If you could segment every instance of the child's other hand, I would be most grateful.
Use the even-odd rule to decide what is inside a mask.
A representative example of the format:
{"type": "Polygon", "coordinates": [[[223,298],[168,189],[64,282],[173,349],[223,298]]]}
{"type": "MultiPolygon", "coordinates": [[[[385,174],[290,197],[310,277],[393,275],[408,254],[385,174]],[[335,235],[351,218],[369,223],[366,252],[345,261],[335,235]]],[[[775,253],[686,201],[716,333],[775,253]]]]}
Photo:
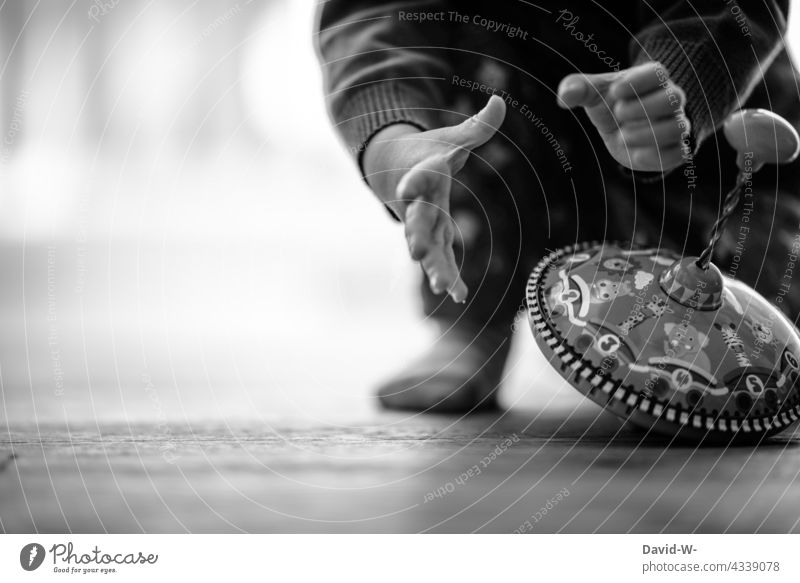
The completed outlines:
{"type": "Polygon", "coordinates": [[[561,81],[558,91],[559,104],[566,108],[583,107],[602,137],[609,152],[617,162],[632,170],[665,172],[680,166],[684,160],[684,140],[689,136],[690,124],[684,112],[686,97],[684,91],[670,80],[667,72],[659,62],[650,62],[618,72],[586,75],[570,74],[561,81]]]}
{"type": "Polygon", "coordinates": [[[373,137],[364,154],[363,163],[367,181],[378,196],[404,222],[406,239],[412,259],[421,263],[433,292],[438,294],[447,291],[455,302],[465,302],[468,290],[460,276],[453,250],[455,228],[450,212],[450,190],[452,177],[463,168],[471,151],[492,138],[504,120],[506,109],[504,101],[496,96],[492,96],[486,106],[474,116],[457,125],[423,132],[408,124],[397,124],[386,127],[373,137]]]}

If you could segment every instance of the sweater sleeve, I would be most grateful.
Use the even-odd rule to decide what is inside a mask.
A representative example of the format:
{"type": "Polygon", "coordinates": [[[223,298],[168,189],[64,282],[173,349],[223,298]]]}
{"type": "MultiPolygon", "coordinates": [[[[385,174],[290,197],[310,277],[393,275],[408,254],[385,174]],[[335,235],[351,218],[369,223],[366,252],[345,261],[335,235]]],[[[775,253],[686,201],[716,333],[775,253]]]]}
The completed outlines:
{"type": "Polygon", "coordinates": [[[320,3],[317,10],[315,46],[322,66],[324,88],[329,115],[349,151],[360,162],[369,139],[381,129],[393,123],[410,123],[424,130],[440,126],[436,109],[443,107],[442,82],[450,69],[444,57],[450,36],[446,2],[441,1],[328,0],[320,3]]]}
{"type": "Polygon", "coordinates": [[[786,31],[789,1],[754,0],[738,3],[734,0],[662,1],[645,3],[641,9],[641,29],[630,44],[633,64],[649,61],[658,61],[664,66],[673,81],[685,91],[687,98],[685,110],[692,125],[693,148],[696,152],[702,142],[717,130],[732,111],[741,107],[782,46],[783,36],[786,31]]]}

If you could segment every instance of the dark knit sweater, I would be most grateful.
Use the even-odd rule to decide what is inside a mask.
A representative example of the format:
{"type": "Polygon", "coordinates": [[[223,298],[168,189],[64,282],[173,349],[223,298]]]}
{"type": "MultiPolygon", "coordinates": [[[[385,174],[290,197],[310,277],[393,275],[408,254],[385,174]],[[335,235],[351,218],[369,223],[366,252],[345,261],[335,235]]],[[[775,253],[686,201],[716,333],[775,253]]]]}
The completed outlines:
{"type": "MultiPolygon", "coordinates": [[[[695,149],[713,134],[731,111],[740,108],[782,47],[789,1],[723,0],[624,2],[605,3],[589,1],[527,2],[513,0],[475,1],[423,1],[325,0],[318,9],[316,45],[323,70],[325,93],[331,117],[351,153],[359,160],[371,136],[391,123],[406,122],[425,130],[443,125],[452,98],[454,73],[465,73],[478,56],[497,60],[527,83],[549,90],[537,98],[555,100],[554,93],[560,79],[573,72],[595,73],[621,69],[646,61],[661,61],[672,79],[687,95],[686,112],[692,124],[695,149]]],[[[470,80],[483,82],[476,70],[470,80]]]]}

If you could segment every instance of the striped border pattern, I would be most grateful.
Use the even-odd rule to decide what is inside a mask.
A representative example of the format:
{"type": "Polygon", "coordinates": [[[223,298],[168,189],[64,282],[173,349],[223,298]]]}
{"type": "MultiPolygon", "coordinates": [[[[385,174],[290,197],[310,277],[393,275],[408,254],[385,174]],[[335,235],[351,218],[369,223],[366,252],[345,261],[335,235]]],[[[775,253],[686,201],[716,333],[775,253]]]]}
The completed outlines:
{"type": "MultiPolygon", "coordinates": [[[[621,380],[608,378],[604,373],[572,348],[553,324],[549,322],[545,311],[542,282],[555,262],[565,255],[584,251],[601,244],[595,240],[565,247],[550,253],[537,264],[527,281],[526,294],[529,320],[536,340],[542,350],[555,354],[560,360],[560,367],[555,367],[563,377],[584,394],[602,406],[623,405],[629,413],[636,409],[653,417],[657,420],[664,420],[674,425],[689,426],[699,430],[714,431],[726,433],[776,433],[789,427],[800,419],[800,401],[792,408],[777,413],[771,417],[741,418],[732,417],[727,412],[717,418],[702,412],[686,411],[680,405],[674,406],[669,403],[646,397],[629,384],[623,384],[621,380]],[[598,392],[607,396],[606,404],[597,398],[598,392]]],[[[619,245],[616,241],[607,244],[619,245]]]]}

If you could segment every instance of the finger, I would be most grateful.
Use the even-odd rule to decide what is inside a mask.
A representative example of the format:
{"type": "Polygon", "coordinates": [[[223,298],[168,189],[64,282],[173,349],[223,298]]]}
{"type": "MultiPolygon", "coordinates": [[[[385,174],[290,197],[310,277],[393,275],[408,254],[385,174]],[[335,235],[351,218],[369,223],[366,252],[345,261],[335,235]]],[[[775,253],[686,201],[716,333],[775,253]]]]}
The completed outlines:
{"type": "Polygon", "coordinates": [[[647,148],[638,148],[632,151],[630,157],[631,164],[629,167],[633,170],[639,171],[664,172],[671,170],[681,165],[684,161],[683,157],[682,150],[678,144],[661,149],[653,147],[647,148]]]}
{"type": "Polygon", "coordinates": [[[459,275],[455,284],[448,288],[448,292],[455,303],[465,303],[468,295],[468,287],[459,275]]]}
{"type": "Polygon", "coordinates": [[[505,119],[506,111],[505,101],[497,95],[492,95],[483,109],[465,121],[451,128],[446,132],[446,136],[457,146],[470,150],[477,148],[490,140],[497,132],[505,119]]]}
{"type": "Polygon", "coordinates": [[[656,89],[660,85],[669,81],[669,75],[665,68],[659,62],[649,62],[625,70],[614,82],[609,89],[610,95],[615,99],[630,99],[640,95],[646,94],[656,89]]]}
{"type": "Polygon", "coordinates": [[[464,301],[467,292],[466,287],[459,275],[452,246],[454,234],[452,220],[449,213],[449,193],[451,184],[450,169],[442,157],[432,157],[414,166],[401,180],[398,186],[398,197],[408,203],[405,213],[406,234],[412,258],[420,262],[428,278],[432,291],[437,294],[447,290],[456,301],[464,301]]]}
{"type": "Polygon", "coordinates": [[[586,107],[592,107],[605,102],[607,89],[619,73],[604,73],[591,75],[581,74],[570,74],[563,78],[558,87],[558,103],[561,108],[571,109],[579,106],[586,107]]]}
{"type": "Polygon", "coordinates": [[[429,287],[434,294],[438,295],[449,289],[457,284],[459,278],[457,269],[454,262],[451,262],[443,246],[438,246],[430,251],[420,262],[429,282],[429,287]]]}
{"type": "Polygon", "coordinates": [[[627,125],[622,127],[621,136],[625,143],[630,148],[643,147],[659,147],[664,148],[671,145],[679,144],[686,132],[688,132],[688,121],[683,115],[678,118],[673,118],[653,124],[647,124],[627,125]]]}
{"type": "Polygon", "coordinates": [[[434,230],[440,210],[449,213],[448,204],[451,185],[451,178],[449,165],[441,155],[425,159],[410,169],[399,181],[396,191],[396,196],[402,208],[398,214],[405,224],[405,234],[412,259],[417,260],[423,258],[434,243],[434,230]]]}
{"type": "Polygon", "coordinates": [[[430,250],[433,245],[433,230],[436,224],[440,212],[438,206],[426,200],[419,198],[408,204],[405,214],[405,234],[410,256],[415,261],[421,260],[430,250]]]}
{"type": "Polygon", "coordinates": [[[653,91],[646,95],[629,99],[622,99],[617,101],[614,106],[614,115],[621,123],[643,119],[647,119],[653,122],[667,116],[680,112],[685,103],[685,96],[680,88],[675,87],[673,94],[662,90],[653,91]]]}
{"type": "Polygon", "coordinates": [[[453,246],[456,227],[453,219],[449,218],[445,232],[444,251],[448,264],[454,267],[456,271],[456,277],[455,282],[447,287],[447,291],[455,303],[464,303],[467,297],[468,289],[460,276],[457,265],[453,246]]]}
{"type": "Polygon", "coordinates": [[[433,293],[437,294],[451,290],[457,294],[461,302],[465,296],[465,286],[461,280],[452,247],[452,234],[447,235],[447,231],[452,229],[452,224],[449,218],[440,216],[442,220],[436,227],[436,239],[435,244],[420,262],[428,278],[430,287],[433,293]]]}

